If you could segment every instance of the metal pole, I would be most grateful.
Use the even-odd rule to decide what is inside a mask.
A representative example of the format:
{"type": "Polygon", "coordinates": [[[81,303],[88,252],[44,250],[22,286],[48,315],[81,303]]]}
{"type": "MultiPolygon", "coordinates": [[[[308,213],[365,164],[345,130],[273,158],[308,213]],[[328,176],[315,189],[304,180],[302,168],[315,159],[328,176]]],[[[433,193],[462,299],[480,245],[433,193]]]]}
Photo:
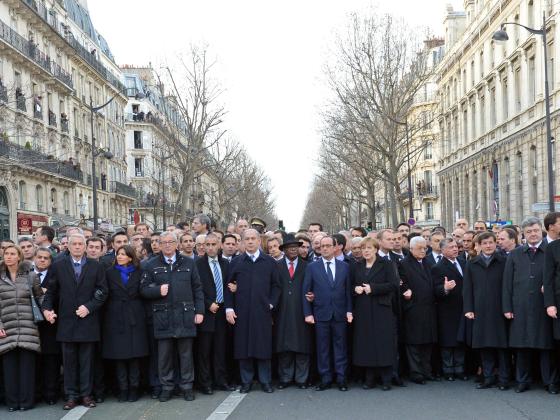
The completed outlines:
{"type": "Polygon", "coordinates": [[[413,204],[412,199],[413,201],[412,183],[410,163],[409,137],[408,123],[406,119],[405,122],[406,141],[407,155],[407,169],[408,187],[409,209],[409,218],[412,219],[414,218],[413,208],[413,204]]]}
{"type": "Polygon", "coordinates": [[[165,175],[164,171],[165,171],[163,164],[163,152],[161,155],[161,159],[160,166],[161,164],[162,182],[162,203],[163,209],[162,213],[163,217],[163,230],[165,231],[167,227],[166,218],[166,209],[165,188],[165,175]]]}
{"type": "Polygon", "coordinates": [[[545,15],[543,12],[543,23],[542,30],[544,54],[545,94],[545,104],[547,148],[548,182],[548,190],[549,212],[555,212],[554,193],[554,185],[553,156],[554,151],[553,148],[553,142],[551,126],[551,121],[549,97],[548,70],[548,60],[547,45],[546,24],[545,15]]]}
{"type": "Polygon", "coordinates": [[[90,95],[90,110],[91,114],[90,118],[91,134],[92,160],[92,186],[93,194],[92,192],[93,206],[94,229],[95,233],[98,229],[98,217],[97,194],[96,169],[95,163],[96,153],[95,147],[94,126],[94,110],[92,97],[90,95]]]}

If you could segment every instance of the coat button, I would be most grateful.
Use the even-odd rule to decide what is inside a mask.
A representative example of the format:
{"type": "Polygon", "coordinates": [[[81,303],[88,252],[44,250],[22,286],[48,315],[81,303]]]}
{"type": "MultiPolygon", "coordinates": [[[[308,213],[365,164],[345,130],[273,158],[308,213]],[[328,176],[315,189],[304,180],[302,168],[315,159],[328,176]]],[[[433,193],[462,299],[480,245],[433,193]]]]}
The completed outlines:
{"type": "Polygon", "coordinates": [[[290,295],[293,293],[290,291],[287,293],[290,295]]]}

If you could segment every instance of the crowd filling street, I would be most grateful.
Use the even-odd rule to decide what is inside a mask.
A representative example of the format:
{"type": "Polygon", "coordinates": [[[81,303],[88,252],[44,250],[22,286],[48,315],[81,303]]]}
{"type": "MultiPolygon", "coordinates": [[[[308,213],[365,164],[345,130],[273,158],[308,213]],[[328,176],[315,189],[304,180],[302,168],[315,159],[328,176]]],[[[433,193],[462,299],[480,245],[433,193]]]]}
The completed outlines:
{"type": "Polygon", "coordinates": [[[123,404],[136,401],[145,394],[164,403],[175,397],[193,402],[197,393],[210,395],[217,391],[257,392],[269,393],[290,387],[322,392],[332,387],[344,392],[352,388],[390,390],[402,387],[428,386],[433,381],[464,382],[482,391],[493,387],[505,392],[558,394],[560,268],[560,213],[552,212],[541,219],[529,216],[518,225],[489,226],[483,221],[458,220],[450,233],[440,226],[428,228],[402,223],[389,230],[370,231],[360,226],[329,234],[318,222],[296,232],[268,229],[262,218],[240,219],[221,232],[206,214],[155,233],[144,223],[124,227],[109,237],[86,228],[68,227],[63,234],[48,226],[39,227],[32,236],[0,242],[0,342],[2,398],[8,412],[28,410],[43,402],[70,410],[80,405],[91,409],[113,395],[123,404]]]}

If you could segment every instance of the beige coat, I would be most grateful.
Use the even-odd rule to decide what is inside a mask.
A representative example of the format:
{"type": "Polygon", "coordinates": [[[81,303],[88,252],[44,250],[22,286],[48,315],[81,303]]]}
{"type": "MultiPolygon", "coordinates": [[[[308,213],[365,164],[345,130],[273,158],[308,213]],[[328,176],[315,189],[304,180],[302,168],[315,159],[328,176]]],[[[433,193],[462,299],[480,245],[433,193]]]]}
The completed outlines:
{"type": "Polygon", "coordinates": [[[38,327],[34,322],[30,297],[29,283],[33,284],[34,293],[37,298],[43,295],[38,276],[30,269],[29,265],[22,264],[19,268],[15,281],[10,280],[6,273],[6,268],[3,262],[0,265],[0,329],[4,329],[6,333],[6,337],[0,339],[0,355],[10,351],[16,348],[20,348],[36,352],[40,352],[40,343],[38,327]]]}

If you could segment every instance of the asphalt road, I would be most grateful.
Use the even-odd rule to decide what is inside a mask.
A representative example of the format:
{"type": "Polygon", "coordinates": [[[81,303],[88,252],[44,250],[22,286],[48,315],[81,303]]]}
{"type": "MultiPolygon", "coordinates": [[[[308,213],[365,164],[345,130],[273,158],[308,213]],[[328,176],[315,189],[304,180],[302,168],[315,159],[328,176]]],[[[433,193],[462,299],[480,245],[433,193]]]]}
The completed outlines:
{"type": "Polygon", "coordinates": [[[443,382],[420,385],[410,384],[405,388],[396,388],[385,393],[379,389],[363,390],[357,385],[353,385],[348,392],[344,393],[335,388],[321,392],[291,388],[268,394],[262,393],[258,387],[243,398],[237,391],[233,393],[219,392],[211,396],[197,395],[195,402],[187,402],[178,396],[164,404],[145,397],[135,403],[119,403],[113,399],[83,413],[78,409],[68,412],[62,410],[61,404],[51,407],[41,405],[24,413],[8,413],[5,407],[0,407],[0,419],[45,420],[60,419],[67,415],[66,420],[82,420],[104,419],[119,420],[206,419],[213,413],[212,419],[244,420],[249,419],[318,419],[322,420],[333,419],[382,419],[386,420],[397,419],[431,420],[444,419],[482,419],[503,420],[527,419],[544,420],[560,418],[560,396],[548,395],[540,386],[522,394],[515,394],[513,390],[503,392],[496,389],[486,390],[476,390],[473,382],[443,382]],[[239,404],[229,415],[222,408],[229,402],[242,399],[239,404]]]}

